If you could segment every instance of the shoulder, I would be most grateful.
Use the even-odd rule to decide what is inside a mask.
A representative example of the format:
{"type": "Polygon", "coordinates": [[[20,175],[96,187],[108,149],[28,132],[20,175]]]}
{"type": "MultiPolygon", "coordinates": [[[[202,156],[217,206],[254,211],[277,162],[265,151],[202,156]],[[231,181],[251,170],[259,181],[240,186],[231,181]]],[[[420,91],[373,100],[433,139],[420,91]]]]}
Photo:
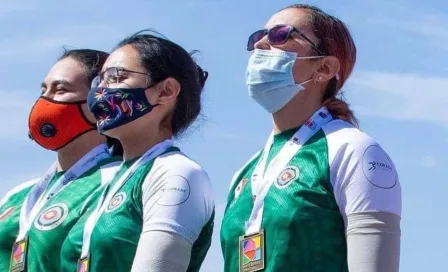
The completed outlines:
{"type": "Polygon", "coordinates": [[[211,186],[210,178],[205,170],[196,162],[187,156],[183,153],[179,151],[175,151],[163,155],[157,158],[154,163],[149,173],[149,175],[162,178],[165,177],[175,176],[179,176],[184,178],[190,182],[201,183],[205,186],[211,186]]]}
{"type": "Polygon", "coordinates": [[[143,216],[144,220],[143,231],[156,230],[160,230],[177,233],[192,243],[196,240],[202,229],[212,217],[214,206],[212,187],[210,179],[206,171],[196,162],[191,159],[181,152],[176,151],[168,153],[158,157],[154,162],[142,185],[142,194],[143,216]]]}
{"type": "Polygon", "coordinates": [[[12,197],[17,194],[26,190],[28,190],[39,181],[39,178],[36,178],[23,183],[22,183],[17,186],[13,187],[10,191],[9,190],[6,194],[0,201],[0,207],[12,197]]]}
{"type": "Polygon", "coordinates": [[[323,127],[327,140],[330,164],[337,164],[349,160],[358,162],[364,164],[370,168],[372,164],[382,165],[385,167],[394,168],[392,160],[382,146],[370,136],[347,122],[340,120],[335,120],[323,127]]]}
{"type": "Polygon", "coordinates": [[[390,212],[401,215],[401,188],[397,171],[392,159],[379,143],[371,137],[357,128],[342,120],[335,120],[326,125],[323,129],[326,135],[330,168],[330,179],[334,192],[337,201],[343,214],[348,214],[363,211],[383,211],[390,212]]]}
{"type": "Polygon", "coordinates": [[[172,193],[177,195],[182,194],[187,198],[192,197],[197,197],[205,199],[212,205],[212,186],[210,178],[207,172],[196,162],[180,151],[174,151],[160,156],[155,160],[151,169],[144,180],[142,188],[144,193],[147,192],[152,192],[148,195],[158,192],[166,192],[173,189],[172,193]]]}

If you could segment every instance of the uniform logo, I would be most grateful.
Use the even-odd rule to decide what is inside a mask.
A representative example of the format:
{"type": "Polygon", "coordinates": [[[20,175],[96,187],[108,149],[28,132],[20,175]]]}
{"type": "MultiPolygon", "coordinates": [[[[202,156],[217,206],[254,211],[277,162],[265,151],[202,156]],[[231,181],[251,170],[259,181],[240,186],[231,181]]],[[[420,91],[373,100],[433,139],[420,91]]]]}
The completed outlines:
{"type": "Polygon", "coordinates": [[[379,188],[385,189],[389,189],[394,188],[396,184],[398,179],[396,171],[394,166],[392,162],[388,156],[380,147],[376,145],[372,145],[367,148],[363,156],[362,162],[363,164],[363,172],[367,180],[373,185],[379,188]]]}
{"type": "Polygon", "coordinates": [[[237,199],[238,198],[247,182],[247,179],[245,178],[241,180],[236,188],[235,187],[234,194],[234,199],[237,199]]]}
{"type": "Polygon", "coordinates": [[[123,204],[126,198],[126,194],[125,192],[121,192],[117,194],[110,200],[110,201],[108,205],[105,210],[106,213],[109,213],[115,210],[123,204]]]}
{"type": "Polygon", "coordinates": [[[283,189],[290,185],[292,181],[298,178],[299,174],[299,169],[295,166],[288,166],[280,173],[275,183],[275,186],[280,189],[283,189]]]}
{"type": "Polygon", "coordinates": [[[15,209],[15,207],[9,207],[9,208],[4,211],[4,212],[0,214],[0,221],[2,221],[6,219],[15,209]]]}
{"type": "Polygon", "coordinates": [[[34,225],[38,230],[44,231],[51,230],[57,227],[67,218],[68,214],[68,208],[66,204],[62,203],[58,203],[58,204],[53,205],[42,212],[39,217],[35,220],[34,225]]]}

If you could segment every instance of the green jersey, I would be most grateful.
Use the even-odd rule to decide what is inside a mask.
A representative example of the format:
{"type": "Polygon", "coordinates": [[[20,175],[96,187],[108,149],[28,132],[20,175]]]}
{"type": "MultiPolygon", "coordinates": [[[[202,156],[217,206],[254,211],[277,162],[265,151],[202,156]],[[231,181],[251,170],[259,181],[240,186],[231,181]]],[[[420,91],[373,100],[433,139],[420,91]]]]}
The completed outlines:
{"type": "MultiPolygon", "coordinates": [[[[130,271],[138,247],[153,247],[158,245],[145,245],[139,244],[140,235],[150,231],[164,231],[177,234],[191,242],[193,246],[191,256],[189,271],[198,271],[210,246],[213,228],[214,206],[211,200],[210,182],[205,172],[195,163],[175,149],[171,148],[164,154],[140,166],[127,180],[112,197],[105,210],[98,219],[91,236],[90,249],[90,271],[130,271]],[[199,216],[192,216],[195,212],[199,216]]],[[[90,209],[75,226],[70,232],[62,248],[63,271],[76,271],[77,262],[81,255],[84,225],[93,209],[90,209]]],[[[104,190],[108,191],[115,185],[136,160],[124,162],[116,176],[104,190]]]]}
{"type": "MultiPolygon", "coordinates": [[[[100,161],[96,166],[92,168],[72,182],[58,194],[51,199],[44,205],[27,234],[29,239],[27,259],[28,263],[27,267],[29,272],[36,271],[61,271],[60,253],[62,245],[67,235],[70,230],[80,217],[82,207],[87,198],[96,190],[100,187],[103,181],[101,174],[102,169],[119,164],[119,158],[111,158],[100,161]]],[[[54,176],[50,186],[64,173],[60,172],[54,176]]]]}
{"type": "Polygon", "coordinates": [[[0,271],[9,271],[9,267],[11,255],[11,252],[19,230],[19,220],[22,204],[27,196],[32,187],[39,179],[35,179],[24,183],[14,188],[6,194],[0,203],[0,271]]]}
{"type": "MultiPolygon", "coordinates": [[[[399,214],[399,207],[388,200],[394,198],[399,190],[396,173],[393,164],[385,153],[372,139],[349,124],[340,120],[334,120],[320,128],[301,148],[283,169],[269,188],[264,199],[264,208],[260,227],[264,232],[264,249],[265,271],[348,272],[345,229],[343,218],[352,213],[373,210],[387,211],[399,214]]],[[[225,272],[239,272],[240,260],[244,264],[256,259],[260,245],[257,241],[241,245],[238,239],[246,234],[246,223],[249,219],[254,205],[252,183],[261,181],[254,178],[253,173],[260,160],[262,151],[251,159],[235,176],[228,199],[221,230],[221,244],[225,262],[225,272]]],[[[293,129],[274,135],[267,159],[267,165],[293,137],[297,129],[293,129]]]]}

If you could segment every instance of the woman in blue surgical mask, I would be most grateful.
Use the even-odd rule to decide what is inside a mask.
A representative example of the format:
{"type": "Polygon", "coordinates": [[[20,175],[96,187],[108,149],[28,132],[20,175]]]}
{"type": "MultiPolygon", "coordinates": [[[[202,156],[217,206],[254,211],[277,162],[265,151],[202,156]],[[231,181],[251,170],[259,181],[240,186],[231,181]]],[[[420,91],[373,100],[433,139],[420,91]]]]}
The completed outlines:
{"type": "Polygon", "coordinates": [[[248,62],[246,81],[249,94],[256,102],[273,116],[273,130],[264,148],[256,154],[234,175],[222,224],[221,239],[226,272],[241,271],[305,271],[309,272],[346,271],[385,272],[398,271],[400,249],[401,189],[395,167],[390,157],[376,141],[358,129],[356,119],[347,104],[337,96],[354,68],[356,57],[356,48],[348,29],[342,21],[313,6],[295,5],[286,8],[273,15],[263,29],[255,32],[249,38],[247,49],[253,52],[248,62]]]}

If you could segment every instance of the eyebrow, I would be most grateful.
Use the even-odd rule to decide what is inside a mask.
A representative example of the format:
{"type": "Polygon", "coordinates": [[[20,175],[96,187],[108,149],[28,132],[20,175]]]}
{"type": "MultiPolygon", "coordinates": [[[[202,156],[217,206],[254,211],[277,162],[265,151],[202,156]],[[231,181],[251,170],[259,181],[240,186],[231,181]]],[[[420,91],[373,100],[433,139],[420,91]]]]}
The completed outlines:
{"type": "Polygon", "coordinates": [[[123,69],[125,70],[127,69],[121,66],[117,66],[113,65],[114,66],[109,66],[104,68],[104,66],[100,73],[103,73],[107,70],[111,68],[123,69]]]}
{"type": "MultiPolygon", "coordinates": [[[[58,84],[72,86],[72,84],[65,80],[54,80],[56,81],[52,81],[51,84],[52,85],[60,85],[58,84]]],[[[47,86],[45,82],[42,82],[41,84],[41,88],[47,88],[47,86]]]]}

